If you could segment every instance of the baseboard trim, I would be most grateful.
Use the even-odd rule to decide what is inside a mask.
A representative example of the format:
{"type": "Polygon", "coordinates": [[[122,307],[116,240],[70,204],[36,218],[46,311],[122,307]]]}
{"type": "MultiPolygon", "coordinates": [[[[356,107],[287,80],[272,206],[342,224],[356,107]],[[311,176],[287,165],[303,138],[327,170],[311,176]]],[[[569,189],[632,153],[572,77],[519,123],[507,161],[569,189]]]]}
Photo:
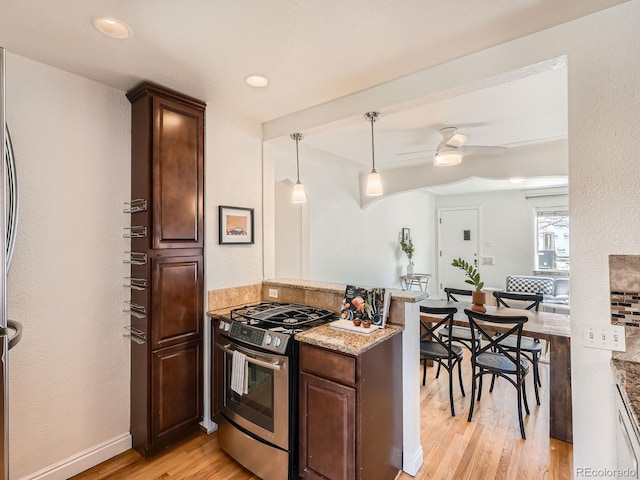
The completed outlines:
{"type": "Polygon", "coordinates": [[[21,480],[65,480],[99,464],[131,448],[132,444],[132,438],[129,431],[95,446],[85,450],[54,464],[44,468],[36,472],[21,478],[21,480]]]}
{"type": "Polygon", "coordinates": [[[417,449],[411,454],[406,454],[409,452],[405,451],[403,453],[403,471],[407,473],[412,476],[415,476],[422,465],[424,461],[423,452],[422,446],[420,444],[417,449]]]}

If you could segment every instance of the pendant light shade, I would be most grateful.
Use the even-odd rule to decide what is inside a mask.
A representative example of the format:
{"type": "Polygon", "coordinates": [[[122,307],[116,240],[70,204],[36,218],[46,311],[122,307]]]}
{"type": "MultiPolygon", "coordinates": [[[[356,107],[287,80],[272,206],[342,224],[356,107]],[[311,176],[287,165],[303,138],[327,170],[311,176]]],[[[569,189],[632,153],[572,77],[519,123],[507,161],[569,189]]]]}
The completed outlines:
{"type": "Polygon", "coordinates": [[[375,169],[375,159],[374,136],[374,124],[380,115],[378,112],[369,112],[364,115],[365,119],[371,123],[371,133],[372,155],[372,169],[368,177],[366,195],[369,196],[379,196],[383,194],[383,192],[380,174],[375,169]]]}
{"type": "Polygon", "coordinates": [[[297,181],[294,187],[292,198],[292,203],[306,203],[306,197],[303,184],[300,182],[299,171],[299,163],[298,142],[304,138],[304,135],[300,133],[294,133],[289,136],[296,142],[296,163],[297,177],[297,181]]]}

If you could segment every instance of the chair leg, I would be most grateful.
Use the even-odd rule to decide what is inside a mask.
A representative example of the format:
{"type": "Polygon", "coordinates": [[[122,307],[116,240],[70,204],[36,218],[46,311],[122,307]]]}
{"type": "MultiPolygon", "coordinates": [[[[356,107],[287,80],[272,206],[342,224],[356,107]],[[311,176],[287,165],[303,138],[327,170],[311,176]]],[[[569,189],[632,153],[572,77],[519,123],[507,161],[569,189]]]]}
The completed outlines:
{"type": "Polygon", "coordinates": [[[523,375],[521,382],[521,384],[523,399],[524,404],[526,413],[529,416],[530,412],[527,399],[525,378],[523,375]]]}
{"type": "Polygon", "coordinates": [[[441,367],[441,363],[438,362],[438,366],[435,377],[437,380],[439,377],[441,367]]]}
{"type": "Polygon", "coordinates": [[[427,362],[427,361],[426,357],[425,359],[421,360],[424,362],[423,373],[422,385],[424,386],[426,383],[427,362]]]}
{"type": "Polygon", "coordinates": [[[455,416],[454,406],[453,393],[453,388],[452,371],[453,369],[451,363],[449,363],[448,368],[449,391],[451,414],[453,416],[455,416]]]}
{"type": "Polygon", "coordinates": [[[457,364],[458,364],[458,368],[459,380],[461,392],[463,397],[465,396],[464,386],[463,384],[461,368],[462,359],[458,359],[457,364]]]}
{"type": "Polygon", "coordinates": [[[482,390],[483,386],[483,379],[482,370],[480,370],[479,373],[479,380],[478,389],[477,400],[480,401],[481,397],[482,390]]]}
{"type": "Polygon", "coordinates": [[[536,375],[537,367],[535,363],[534,364],[534,369],[533,367],[534,373],[534,377],[533,381],[534,385],[534,389],[536,400],[537,405],[541,405],[540,401],[539,390],[538,382],[536,378],[538,376],[536,375]]]}
{"type": "Polygon", "coordinates": [[[534,353],[533,359],[535,378],[536,376],[538,386],[542,388],[541,378],[540,380],[539,366],[540,354],[538,353],[534,353]]]}
{"type": "Polygon", "coordinates": [[[471,399],[468,417],[468,422],[471,422],[473,414],[475,399],[476,382],[477,380],[475,372],[475,368],[473,368],[472,371],[472,386],[471,399]]]}
{"type": "Polygon", "coordinates": [[[494,392],[493,391],[496,378],[496,376],[494,373],[492,376],[490,388],[490,393],[494,392]]]}
{"type": "MultiPolygon", "coordinates": [[[[517,381],[518,385],[517,386],[518,412],[519,424],[522,438],[523,440],[527,438],[526,437],[524,426],[522,411],[523,396],[524,386],[523,377],[519,377],[517,381]]],[[[526,406],[526,394],[524,400],[526,406]]]]}

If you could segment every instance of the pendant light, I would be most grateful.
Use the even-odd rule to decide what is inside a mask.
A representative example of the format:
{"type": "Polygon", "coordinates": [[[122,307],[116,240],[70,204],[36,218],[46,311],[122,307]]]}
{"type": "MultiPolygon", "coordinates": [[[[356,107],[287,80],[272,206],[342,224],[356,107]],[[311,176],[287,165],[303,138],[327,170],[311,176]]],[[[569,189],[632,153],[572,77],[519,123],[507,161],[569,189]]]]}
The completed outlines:
{"type": "Polygon", "coordinates": [[[306,197],[303,184],[300,182],[299,173],[299,163],[298,142],[304,138],[304,135],[300,133],[294,133],[290,135],[291,139],[295,140],[296,144],[296,163],[297,177],[297,181],[294,187],[292,198],[292,203],[306,203],[306,197]]]}
{"type": "Polygon", "coordinates": [[[375,160],[374,137],[374,122],[379,118],[380,114],[377,112],[369,112],[364,115],[365,119],[371,123],[371,133],[372,155],[372,171],[368,174],[366,196],[381,196],[383,193],[380,175],[375,169],[375,160]]]}

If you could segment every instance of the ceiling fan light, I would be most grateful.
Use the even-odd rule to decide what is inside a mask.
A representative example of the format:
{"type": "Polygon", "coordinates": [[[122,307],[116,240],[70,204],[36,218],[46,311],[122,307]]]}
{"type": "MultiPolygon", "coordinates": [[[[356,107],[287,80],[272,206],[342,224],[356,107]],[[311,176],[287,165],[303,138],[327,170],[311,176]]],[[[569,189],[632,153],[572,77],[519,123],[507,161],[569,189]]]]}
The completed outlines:
{"type": "Polygon", "coordinates": [[[377,171],[373,170],[368,175],[366,194],[368,196],[379,196],[383,194],[383,192],[380,174],[377,171]]]}
{"type": "Polygon", "coordinates": [[[462,152],[450,151],[444,151],[446,152],[437,153],[434,160],[434,166],[455,166],[461,164],[463,156],[462,152]]]}
{"type": "Polygon", "coordinates": [[[299,181],[297,181],[297,182],[294,186],[292,197],[292,203],[306,203],[306,197],[303,184],[299,181]]]}

